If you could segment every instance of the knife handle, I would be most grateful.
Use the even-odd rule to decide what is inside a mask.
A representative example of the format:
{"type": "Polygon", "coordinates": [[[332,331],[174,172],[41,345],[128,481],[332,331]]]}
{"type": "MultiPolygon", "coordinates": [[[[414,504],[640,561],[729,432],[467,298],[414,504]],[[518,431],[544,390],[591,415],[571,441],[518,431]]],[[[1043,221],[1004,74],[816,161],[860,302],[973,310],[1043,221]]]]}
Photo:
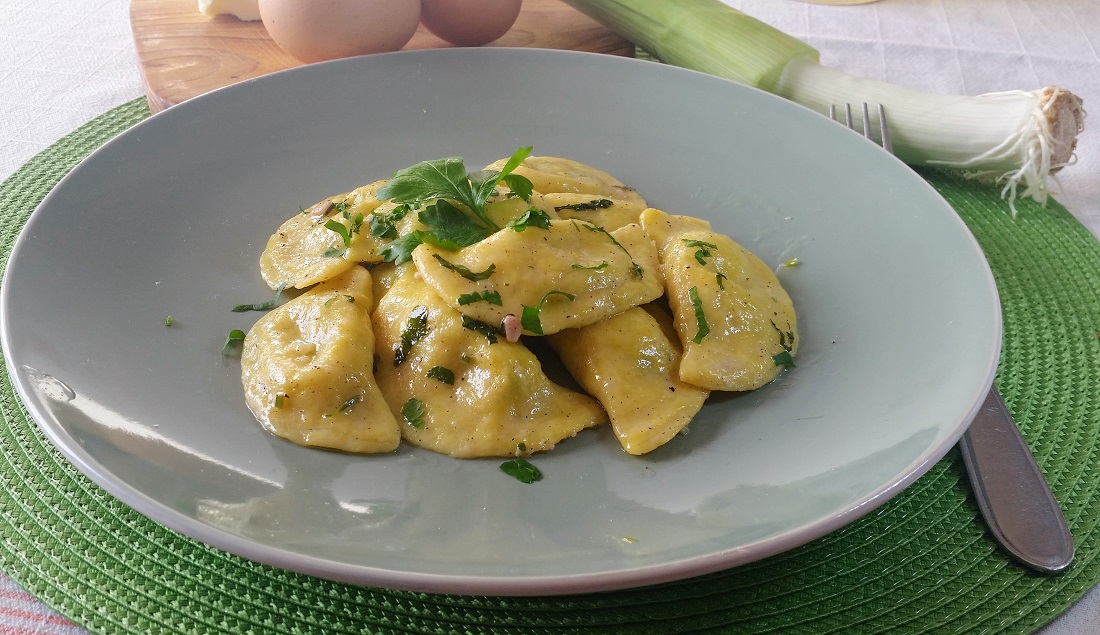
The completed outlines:
{"type": "Polygon", "coordinates": [[[1015,422],[997,391],[991,388],[979,412],[959,441],[959,446],[979,509],[993,535],[1003,548],[1018,561],[1041,572],[1056,573],[1068,567],[1074,556],[1073,540],[1061,509],[1015,422]]]}

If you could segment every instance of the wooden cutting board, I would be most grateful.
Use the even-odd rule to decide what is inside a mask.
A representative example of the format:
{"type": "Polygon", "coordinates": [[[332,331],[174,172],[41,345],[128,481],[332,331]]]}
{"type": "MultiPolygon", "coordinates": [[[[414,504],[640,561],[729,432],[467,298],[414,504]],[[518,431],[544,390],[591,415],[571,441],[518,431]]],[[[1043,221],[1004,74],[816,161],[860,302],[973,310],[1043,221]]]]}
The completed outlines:
{"type": "MultiPolygon", "coordinates": [[[[149,107],[152,113],[217,88],[302,64],[277,47],[267,34],[262,22],[244,22],[230,16],[206,17],[198,12],[197,0],[132,0],[130,8],[131,26],[149,107]]],[[[523,8],[513,28],[490,46],[568,49],[629,56],[634,54],[634,46],[585,15],[557,0],[524,0],[523,8]]],[[[421,27],[405,49],[443,48],[451,46],[421,27]]]]}

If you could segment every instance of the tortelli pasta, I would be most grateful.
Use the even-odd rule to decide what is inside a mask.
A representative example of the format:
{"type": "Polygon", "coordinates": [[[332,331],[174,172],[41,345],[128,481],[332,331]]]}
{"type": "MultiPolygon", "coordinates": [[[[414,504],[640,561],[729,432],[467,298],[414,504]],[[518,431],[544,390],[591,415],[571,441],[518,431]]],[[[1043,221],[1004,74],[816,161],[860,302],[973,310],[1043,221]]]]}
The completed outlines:
{"type": "Polygon", "coordinates": [[[393,452],[402,441],[453,457],[520,457],[547,450],[587,428],[608,425],[625,452],[645,455],[676,437],[702,408],[711,391],[747,391],[766,385],[792,364],[800,342],[793,304],[772,270],[730,237],[714,232],[706,221],[650,208],[639,193],[606,172],[567,158],[531,156],[527,147],[472,174],[458,157],[421,162],[381,180],[318,202],[287,220],[271,237],[260,259],[261,276],[272,289],[303,291],[272,309],[246,334],[242,351],[242,378],[247,406],[267,430],[297,444],[363,454],[393,452]],[[553,380],[551,368],[565,369],[569,378],[553,380]]]}

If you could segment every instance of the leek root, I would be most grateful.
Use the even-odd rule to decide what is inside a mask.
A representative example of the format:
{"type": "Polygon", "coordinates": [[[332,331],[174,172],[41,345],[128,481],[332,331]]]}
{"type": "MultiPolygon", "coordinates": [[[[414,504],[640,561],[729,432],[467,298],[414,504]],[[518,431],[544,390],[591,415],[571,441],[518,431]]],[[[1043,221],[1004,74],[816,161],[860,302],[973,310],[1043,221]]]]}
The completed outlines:
{"type": "Polygon", "coordinates": [[[1017,196],[1029,197],[1043,204],[1048,199],[1050,175],[1070,163],[1085,116],[1080,98],[1061,88],[1049,87],[1033,91],[1007,91],[974,96],[941,95],[857,77],[820,65],[817,51],[805,43],[716,0],[564,0],[664,62],[723,77],[787,98],[825,115],[832,104],[868,103],[884,105],[896,155],[910,165],[956,169],[973,176],[999,181],[1010,207],[1017,196]]]}

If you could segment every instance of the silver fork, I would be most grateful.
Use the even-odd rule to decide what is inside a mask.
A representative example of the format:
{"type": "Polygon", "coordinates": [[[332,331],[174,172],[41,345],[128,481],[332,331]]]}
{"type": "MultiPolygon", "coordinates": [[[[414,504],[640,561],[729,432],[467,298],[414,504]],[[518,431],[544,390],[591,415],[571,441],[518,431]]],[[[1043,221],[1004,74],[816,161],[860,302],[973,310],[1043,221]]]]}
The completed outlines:
{"type": "MultiPolygon", "coordinates": [[[[1074,557],[1073,540],[1062,511],[1013,418],[996,389],[991,387],[979,411],[958,443],[978,508],[995,539],[1018,562],[1044,573],[1056,573],[1068,568],[1074,557]]],[[[870,107],[864,102],[861,109],[861,130],[857,129],[850,104],[843,105],[844,125],[879,143],[887,152],[894,153],[883,105],[877,105],[878,139],[874,138],[870,107]]],[[[829,106],[829,118],[837,121],[837,107],[829,106]]]]}

